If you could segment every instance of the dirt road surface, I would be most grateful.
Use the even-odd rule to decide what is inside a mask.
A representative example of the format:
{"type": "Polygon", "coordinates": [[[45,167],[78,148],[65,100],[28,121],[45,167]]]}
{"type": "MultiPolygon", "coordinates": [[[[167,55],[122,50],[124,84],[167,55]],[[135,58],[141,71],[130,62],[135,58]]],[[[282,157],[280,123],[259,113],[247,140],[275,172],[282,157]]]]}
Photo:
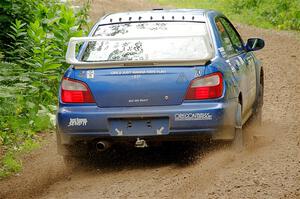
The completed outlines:
{"type": "MultiPolygon", "coordinates": [[[[300,38],[292,33],[260,29],[238,24],[238,28],[244,39],[252,36],[265,38],[266,47],[255,54],[263,61],[265,72],[265,90],[263,114],[263,126],[259,128],[249,125],[246,130],[248,140],[246,149],[241,152],[234,151],[230,146],[224,146],[210,145],[205,143],[183,149],[179,147],[118,150],[83,164],[80,168],[70,171],[64,167],[61,157],[56,154],[55,135],[49,135],[42,148],[25,157],[23,171],[19,174],[0,182],[0,198],[295,198],[300,198],[300,67],[300,38]]],[[[124,0],[93,1],[91,15],[94,20],[109,11],[148,9],[155,6],[142,1],[124,0]]]]}

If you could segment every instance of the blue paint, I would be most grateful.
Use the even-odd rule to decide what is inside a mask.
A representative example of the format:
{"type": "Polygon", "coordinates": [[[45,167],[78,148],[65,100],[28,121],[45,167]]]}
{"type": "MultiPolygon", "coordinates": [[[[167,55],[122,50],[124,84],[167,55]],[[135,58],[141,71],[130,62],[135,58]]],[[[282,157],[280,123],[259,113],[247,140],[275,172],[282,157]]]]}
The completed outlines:
{"type": "MultiPolygon", "coordinates": [[[[108,136],[112,138],[120,136],[116,134],[115,129],[123,130],[123,136],[137,137],[179,135],[185,134],[192,135],[200,135],[206,133],[214,134],[224,127],[235,127],[235,109],[237,106],[239,93],[243,95],[243,111],[245,112],[253,108],[254,102],[248,103],[247,99],[250,94],[251,87],[249,82],[251,81],[249,73],[251,66],[254,71],[255,69],[256,87],[258,87],[261,64],[255,57],[253,53],[246,50],[235,56],[227,58],[222,56],[218,49],[223,47],[215,22],[216,17],[226,17],[220,13],[215,11],[197,10],[173,10],[171,11],[151,11],[157,14],[172,13],[175,17],[184,15],[188,13],[195,16],[199,15],[201,20],[206,23],[211,34],[213,43],[215,50],[215,56],[208,64],[201,66],[183,66],[127,67],[100,69],[94,69],[94,78],[87,78],[86,74],[86,70],[69,68],[66,72],[64,76],[85,82],[89,87],[94,97],[96,103],[92,104],[64,104],[59,99],[59,106],[57,114],[57,121],[58,131],[62,136],[77,137],[93,137],[100,138],[108,136]],[[196,77],[208,75],[215,72],[220,72],[224,75],[223,86],[224,84],[223,94],[220,98],[208,100],[184,100],[186,92],[191,81],[196,77]],[[211,120],[176,120],[175,116],[180,113],[207,114],[211,115],[211,120]],[[68,126],[71,118],[86,118],[88,122],[86,126],[68,126]],[[138,71],[148,71],[146,70],[160,71],[137,74],[133,75],[132,73],[138,71]],[[156,130],[163,127],[162,135],[157,135],[156,130]],[[250,66],[248,60],[253,60],[253,65],[250,66]],[[128,122],[132,122],[132,127],[128,128],[128,122]],[[147,127],[149,120],[151,124],[151,128],[147,127]]],[[[92,36],[97,26],[114,17],[113,15],[100,20],[94,27],[89,35],[92,36]]],[[[87,45],[83,45],[78,56],[80,57],[87,45]]],[[[151,12],[145,12],[144,15],[151,15],[151,12]]],[[[138,15],[143,15],[143,12],[139,12],[138,15]]],[[[130,15],[125,12],[124,16],[130,15]]]]}

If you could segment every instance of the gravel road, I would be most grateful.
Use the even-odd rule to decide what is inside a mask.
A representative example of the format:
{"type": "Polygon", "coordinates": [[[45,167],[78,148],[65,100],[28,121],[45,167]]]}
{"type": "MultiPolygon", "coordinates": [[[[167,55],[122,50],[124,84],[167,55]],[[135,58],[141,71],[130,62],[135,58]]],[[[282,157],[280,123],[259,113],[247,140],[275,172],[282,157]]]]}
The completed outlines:
{"type": "MultiPolygon", "coordinates": [[[[71,171],[65,168],[61,157],[56,154],[55,135],[47,135],[42,148],[26,156],[23,163],[24,168],[21,173],[8,179],[0,181],[0,198],[296,198],[300,199],[300,66],[300,37],[294,33],[262,29],[241,25],[237,25],[244,39],[251,37],[262,37],[266,43],[266,47],[255,54],[262,60],[265,71],[265,86],[263,114],[263,127],[256,127],[250,124],[245,128],[248,139],[246,148],[241,152],[234,151],[230,146],[202,143],[196,146],[163,148],[159,147],[142,149],[119,149],[85,163],[78,169],[71,171]]],[[[109,11],[148,9],[155,5],[131,0],[105,0],[103,1],[94,1],[91,14],[93,21],[109,11]]]]}

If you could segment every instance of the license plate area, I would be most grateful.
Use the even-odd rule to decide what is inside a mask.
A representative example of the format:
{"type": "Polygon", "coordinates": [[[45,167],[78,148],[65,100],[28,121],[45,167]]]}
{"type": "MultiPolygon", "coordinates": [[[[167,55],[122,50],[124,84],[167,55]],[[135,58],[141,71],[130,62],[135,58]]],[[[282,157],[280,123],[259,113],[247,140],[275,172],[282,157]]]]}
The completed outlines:
{"type": "Polygon", "coordinates": [[[113,136],[142,136],[161,135],[167,135],[169,132],[169,118],[165,117],[160,117],[162,118],[119,118],[109,119],[110,134],[113,136]]]}

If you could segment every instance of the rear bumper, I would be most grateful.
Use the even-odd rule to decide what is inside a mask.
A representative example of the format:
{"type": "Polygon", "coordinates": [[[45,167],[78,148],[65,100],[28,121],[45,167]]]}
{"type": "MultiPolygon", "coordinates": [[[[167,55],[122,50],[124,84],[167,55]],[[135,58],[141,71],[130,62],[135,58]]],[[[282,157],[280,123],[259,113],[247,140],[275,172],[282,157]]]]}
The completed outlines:
{"type": "Polygon", "coordinates": [[[124,140],[132,140],[138,138],[146,138],[156,140],[192,139],[201,136],[209,136],[218,139],[232,139],[232,134],[235,124],[236,101],[234,100],[225,102],[189,103],[184,103],[180,105],[174,106],[137,107],[107,108],[100,108],[96,106],[61,106],[57,113],[57,122],[58,136],[60,136],[62,144],[71,144],[77,141],[97,139],[105,139],[113,141],[124,140]],[[149,118],[153,119],[158,118],[166,118],[168,122],[168,126],[163,134],[155,134],[143,131],[132,134],[118,134],[111,126],[111,120],[122,119],[136,119],[149,118]]]}

